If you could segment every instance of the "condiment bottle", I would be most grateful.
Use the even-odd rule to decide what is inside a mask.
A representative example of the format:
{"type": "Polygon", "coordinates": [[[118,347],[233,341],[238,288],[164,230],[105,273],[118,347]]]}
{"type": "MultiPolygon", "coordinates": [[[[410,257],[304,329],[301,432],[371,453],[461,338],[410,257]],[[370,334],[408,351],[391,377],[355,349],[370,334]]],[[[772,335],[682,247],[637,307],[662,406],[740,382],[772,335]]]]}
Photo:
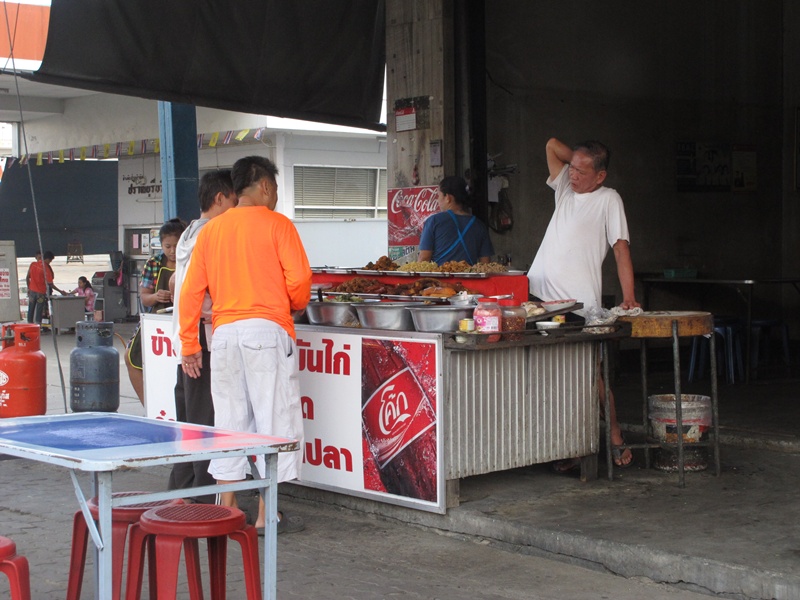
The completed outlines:
{"type": "Polygon", "coordinates": [[[502,312],[497,302],[494,298],[480,298],[473,314],[476,332],[483,334],[492,333],[496,333],[496,335],[489,335],[485,338],[487,342],[496,342],[500,340],[500,333],[502,325],[502,312]]]}
{"type": "Polygon", "coordinates": [[[525,330],[527,315],[526,310],[513,299],[502,299],[500,303],[502,314],[502,332],[518,332],[505,335],[505,339],[511,341],[518,341],[524,338],[523,333],[517,333],[525,330]]]}

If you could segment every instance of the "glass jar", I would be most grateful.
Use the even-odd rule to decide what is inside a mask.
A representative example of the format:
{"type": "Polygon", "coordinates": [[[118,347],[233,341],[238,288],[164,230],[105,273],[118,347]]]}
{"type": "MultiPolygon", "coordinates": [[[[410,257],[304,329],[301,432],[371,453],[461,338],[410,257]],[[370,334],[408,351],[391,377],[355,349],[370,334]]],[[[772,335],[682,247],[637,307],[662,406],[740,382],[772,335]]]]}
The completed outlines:
{"type": "Polygon", "coordinates": [[[513,299],[502,299],[500,303],[502,314],[502,332],[512,332],[505,335],[505,339],[511,341],[517,341],[522,340],[524,336],[522,333],[526,328],[526,323],[527,315],[526,310],[513,299]]]}
{"type": "Polygon", "coordinates": [[[492,334],[496,333],[496,335],[488,335],[484,340],[488,342],[496,342],[500,340],[500,333],[502,326],[502,312],[497,302],[494,298],[480,298],[473,314],[476,332],[483,334],[492,334]]]}

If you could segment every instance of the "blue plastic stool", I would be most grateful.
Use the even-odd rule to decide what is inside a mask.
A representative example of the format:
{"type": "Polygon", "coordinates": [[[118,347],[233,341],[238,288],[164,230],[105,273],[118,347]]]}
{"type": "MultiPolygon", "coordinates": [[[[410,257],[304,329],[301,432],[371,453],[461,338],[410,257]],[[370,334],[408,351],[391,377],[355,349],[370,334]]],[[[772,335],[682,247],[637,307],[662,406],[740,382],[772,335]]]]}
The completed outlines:
{"type": "MultiPolygon", "coordinates": [[[[727,376],[727,381],[731,384],[735,383],[735,371],[738,371],[739,379],[744,381],[744,366],[740,335],[743,328],[741,320],[731,317],[714,317],[714,335],[718,335],[723,343],[717,345],[718,354],[724,352],[724,361],[720,361],[718,356],[718,363],[723,362],[727,376]]],[[[708,342],[703,336],[693,337],[688,380],[690,382],[694,381],[696,373],[698,378],[703,376],[708,356],[708,342]]]]}

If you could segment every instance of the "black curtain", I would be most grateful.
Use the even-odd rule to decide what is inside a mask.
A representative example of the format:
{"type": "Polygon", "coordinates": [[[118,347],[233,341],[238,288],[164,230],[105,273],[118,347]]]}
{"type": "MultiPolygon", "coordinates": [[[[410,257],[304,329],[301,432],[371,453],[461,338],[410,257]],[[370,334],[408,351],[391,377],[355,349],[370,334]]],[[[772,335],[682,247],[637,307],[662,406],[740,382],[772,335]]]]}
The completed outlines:
{"type": "Polygon", "coordinates": [[[382,0],[53,0],[46,48],[41,68],[28,78],[39,82],[256,114],[263,114],[381,130],[386,128],[380,122],[385,64],[385,8],[382,0]]]}

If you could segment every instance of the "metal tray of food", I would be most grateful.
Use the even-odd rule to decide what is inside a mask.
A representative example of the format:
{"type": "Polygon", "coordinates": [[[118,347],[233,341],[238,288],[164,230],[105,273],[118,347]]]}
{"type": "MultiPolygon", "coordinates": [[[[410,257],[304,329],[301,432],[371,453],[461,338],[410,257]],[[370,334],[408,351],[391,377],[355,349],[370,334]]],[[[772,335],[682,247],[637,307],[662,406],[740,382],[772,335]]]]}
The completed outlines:
{"type": "Polygon", "coordinates": [[[377,300],[381,298],[381,294],[374,293],[352,292],[337,292],[325,291],[321,293],[325,296],[349,296],[364,299],[370,299],[377,300]]]}
{"type": "Polygon", "coordinates": [[[400,270],[391,272],[392,277],[393,276],[410,277],[415,277],[419,274],[418,273],[411,271],[401,271],[400,270]]]}
{"type": "Polygon", "coordinates": [[[358,275],[376,276],[391,275],[395,273],[381,270],[365,269],[354,269],[353,272],[358,275]]]}
{"type": "Polygon", "coordinates": [[[350,268],[331,267],[327,267],[322,271],[327,274],[349,274],[354,273],[354,269],[350,268]]]}
{"type": "Polygon", "coordinates": [[[465,278],[469,279],[476,278],[486,278],[491,274],[487,273],[460,272],[456,273],[451,273],[447,275],[458,278],[465,278]]]}
{"type": "Polygon", "coordinates": [[[385,300],[398,301],[421,302],[426,302],[434,304],[445,304],[448,302],[448,298],[413,295],[393,295],[385,294],[380,297],[385,300]]]}

